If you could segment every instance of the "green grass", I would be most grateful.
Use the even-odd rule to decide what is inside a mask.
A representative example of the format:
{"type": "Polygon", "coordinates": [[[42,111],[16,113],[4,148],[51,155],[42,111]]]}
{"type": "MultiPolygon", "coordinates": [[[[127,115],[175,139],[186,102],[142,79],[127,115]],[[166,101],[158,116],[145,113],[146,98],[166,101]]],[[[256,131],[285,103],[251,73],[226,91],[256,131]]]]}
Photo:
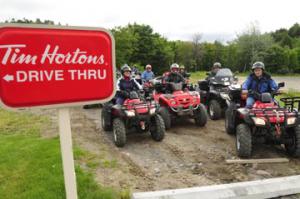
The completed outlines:
{"type": "MultiPolygon", "coordinates": [[[[40,130],[49,124],[49,119],[25,113],[16,113],[5,111],[0,108],[0,196],[1,199],[64,199],[65,195],[59,138],[45,139],[40,137],[40,130]]],[[[85,171],[77,165],[76,167],[78,194],[80,199],[111,199],[120,198],[124,199],[130,197],[130,192],[126,190],[119,191],[98,185],[95,181],[92,173],[85,171]]],[[[78,148],[74,152],[75,159],[79,159],[87,154],[78,148]]]]}
{"type": "MultiPolygon", "coordinates": [[[[278,102],[279,101],[281,107],[282,106],[284,105],[284,103],[280,101],[281,98],[288,97],[300,97],[300,92],[296,91],[292,89],[288,90],[287,92],[285,92],[281,95],[276,96],[275,98],[278,102]]],[[[298,104],[295,104],[295,108],[299,107],[298,106],[298,104]]]]}
{"type": "Polygon", "coordinates": [[[190,79],[192,83],[195,83],[200,80],[204,80],[205,79],[207,75],[206,76],[207,71],[200,71],[196,72],[192,72],[191,75],[190,79]]]}

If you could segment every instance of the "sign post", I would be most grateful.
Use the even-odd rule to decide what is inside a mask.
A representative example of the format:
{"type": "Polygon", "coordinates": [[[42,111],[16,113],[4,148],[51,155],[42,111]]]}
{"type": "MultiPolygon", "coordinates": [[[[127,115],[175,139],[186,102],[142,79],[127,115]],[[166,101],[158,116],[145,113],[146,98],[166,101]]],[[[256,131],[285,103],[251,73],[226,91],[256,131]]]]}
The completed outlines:
{"type": "Polygon", "coordinates": [[[77,195],[76,176],[74,166],[74,161],[73,157],[72,144],[71,127],[70,122],[69,109],[67,108],[60,108],[58,114],[59,112],[59,127],[60,141],[62,157],[64,176],[66,195],[68,199],[77,199],[77,195]]]}
{"type": "Polygon", "coordinates": [[[0,104],[7,109],[20,110],[26,108],[59,108],[59,128],[66,195],[67,199],[77,199],[76,177],[75,173],[72,146],[72,141],[69,111],[67,107],[76,106],[80,106],[91,103],[102,103],[111,99],[115,94],[115,63],[114,40],[111,34],[106,29],[97,28],[50,26],[15,24],[0,24],[0,104]]]}

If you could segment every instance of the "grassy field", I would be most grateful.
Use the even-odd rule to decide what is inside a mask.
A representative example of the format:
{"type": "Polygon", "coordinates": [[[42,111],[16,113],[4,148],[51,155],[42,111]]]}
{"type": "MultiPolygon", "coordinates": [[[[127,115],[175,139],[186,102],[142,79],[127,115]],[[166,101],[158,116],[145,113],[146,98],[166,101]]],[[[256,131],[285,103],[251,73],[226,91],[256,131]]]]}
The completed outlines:
{"type": "MultiPolygon", "coordinates": [[[[59,138],[46,139],[40,138],[40,130],[50,125],[49,119],[45,117],[41,117],[26,113],[16,113],[0,110],[0,199],[65,199],[65,194],[62,167],[59,138]]],[[[92,174],[84,171],[77,165],[76,170],[78,193],[80,199],[102,199],[129,198],[130,192],[123,192],[100,186],[95,182],[92,174]]],[[[74,154],[75,159],[82,159],[89,154],[76,147],[74,154]]]]}
{"type": "Polygon", "coordinates": [[[208,72],[204,71],[200,71],[196,72],[192,72],[190,78],[191,82],[195,83],[200,80],[204,80],[205,79],[207,75],[205,74],[208,72]]]}

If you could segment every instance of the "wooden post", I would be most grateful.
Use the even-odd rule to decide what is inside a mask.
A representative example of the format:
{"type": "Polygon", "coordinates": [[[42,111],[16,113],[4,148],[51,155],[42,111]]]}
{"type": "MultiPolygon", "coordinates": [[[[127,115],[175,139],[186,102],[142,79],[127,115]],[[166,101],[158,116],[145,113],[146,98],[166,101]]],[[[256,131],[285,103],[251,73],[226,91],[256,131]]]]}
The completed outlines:
{"type": "Polygon", "coordinates": [[[76,176],[74,166],[73,152],[72,147],[72,142],[71,129],[70,120],[69,109],[67,108],[60,108],[59,111],[59,124],[60,142],[62,157],[63,169],[65,186],[66,196],[67,199],[77,199],[77,195],[76,176]]]}

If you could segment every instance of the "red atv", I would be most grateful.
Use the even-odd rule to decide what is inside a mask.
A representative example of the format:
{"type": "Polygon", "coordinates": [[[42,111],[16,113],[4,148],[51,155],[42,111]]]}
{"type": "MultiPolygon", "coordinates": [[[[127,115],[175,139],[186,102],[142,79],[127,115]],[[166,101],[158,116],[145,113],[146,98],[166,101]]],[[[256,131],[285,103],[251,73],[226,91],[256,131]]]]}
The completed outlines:
{"type": "Polygon", "coordinates": [[[167,130],[171,127],[172,120],[178,117],[185,116],[192,117],[195,121],[196,125],[200,126],[204,126],[207,122],[207,114],[204,105],[200,103],[200,96],[198,92],[194,91],[190,91],[186,88],[183,92],[183,83],[166,83],[162,84],[162,83],[156,81],[155,86],[155,90],[153,96],[155,101],[160,104],[160,110],[159,112],[163,119],[167,130]],[[171,92],[167,92],[167,87],[171,88],[171,92]]]}
{"type": "MultiPolygon", "coordinates": [[[[284,106],[280,107],[279,103],[273,100],[273,96],[280,94],[277,90],[273,93],[264,93],[260,94],[252,92],[252,94],[256,96],[255,98],[260,100],[256,101],[251,109],[243,107],[246,103],[240,100],[241,103],[231,104],[228,109],[226,114],[225,123],[226,131],[231,134],[236,132],[236,147],[238,156],[246,158],[250,157],[252,152],[253,143],[260,143],[275,144],[279,145],[283,144],[288,154],[296,157],[300,156],[300,122],[299,113],[300,105],[298,105],[298,111],[295,107],[296,103],[300,103],[300,97],[281,98],[281,100],[284,104],[284,106]]],[[[278,85],[279,88],[284,86],[284,82],[278,85]]]]}
{"type": "Polygon", "coordinates": [[[102,110],[101,116],[102,128],[106,131],[112,130],[113,132],[115,146],[122,147],[126,144],[126,136],[130,129],[134,129],[138,132],[146,132],[150,131],[152,138],[156,141],[160,141],[164,138],[165,132],[165,127],[164,122],[162,118],[158,113],[158,105],[152,100],[144,100],[144,98],[138,95],[136,91],[132,91],[129,98],[125,100],[123,105],[118,105],[114,103],[115,100],[104,104],[102,110]]]}

